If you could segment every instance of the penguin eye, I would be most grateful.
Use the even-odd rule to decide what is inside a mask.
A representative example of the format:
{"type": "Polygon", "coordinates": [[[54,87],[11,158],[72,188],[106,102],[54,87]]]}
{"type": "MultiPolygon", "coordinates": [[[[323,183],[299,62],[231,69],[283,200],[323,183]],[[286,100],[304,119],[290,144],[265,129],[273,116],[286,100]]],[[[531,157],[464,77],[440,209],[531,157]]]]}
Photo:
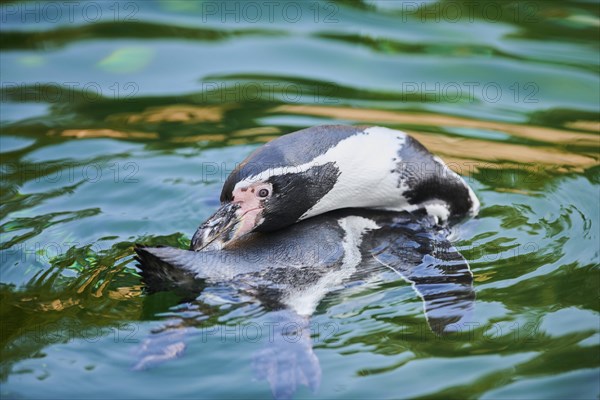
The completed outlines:
{"type": "Polygon", "coordinates": [[[268,196],[269,194],[269,190],[264,188],[259,190],[258,195],[259,197],[264,198],[268,196]]]}

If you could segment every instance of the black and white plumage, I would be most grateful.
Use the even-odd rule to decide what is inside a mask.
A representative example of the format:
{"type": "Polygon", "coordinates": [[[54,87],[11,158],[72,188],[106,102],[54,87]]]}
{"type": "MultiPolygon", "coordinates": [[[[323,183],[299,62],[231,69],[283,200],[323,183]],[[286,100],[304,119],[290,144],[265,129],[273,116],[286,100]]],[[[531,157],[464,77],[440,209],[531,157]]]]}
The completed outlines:
{"type": "Polygon", "coordinates": [[[472,276],[467,262],[446,238],[447,231],[436,226],[431,218],[423,213],[416,214],[356,209],[349,209],[331,212],[302,221],[277,232],[248,234],[233,246],[219,250],[192,251],[168,247],[136,247],[144,281],[151,290],[183,289],[196,294],[201,286],[228,283],[249,294],[274,308],[292,309],[297,315],[310,316],[322,298],[328,293],[357,278],[373,273],[373,263],[381,269],[394,271],[405,280],[412,283],[416,291],[422,298],[429,318],[434,310],[452,302],[452,310],[460,310],[457,314],[447,313],[433,317],[436,321],[429,321],[434,331],[443,333],[447,325],[460,321],[474,297],[472,289],[472,276]],[[445,285],[442,291],[438,285],[445,285]],[[441,300],[447,295],[446,302],[441,300]]]}
{"type": "MultiPolygon", "coordinates": [[[[314,127],[283,136],[259,148],[241,163],[226,180],[221,195],[222,206],[194,233],[190,250],[162,247],[136,247],[145,286],[151,291],[173,289],[189,293],[192,300],[204,287],[226,285],[260,303],[274,319],[293,321],[305,331],[309,319],[322,299],[329,293],[383,271],[392,271],[411,284],[422,301],[430,329],[440,335],[452,329],[453,324],[468,322],[475,298],[469,264],[448,240],[444,222],[477,214],[480,202],[464,181],[414,139],[400,131],[378,127],[335,126],[314,127]]],[[[258,375],[268,380],[275,398],[290,398],[300,383],[315,389],[320,379],[320,367],[307,332],[298,342],[277,339],[261,352],[255,363],[258,375]]],[[[167,349],[180,348],[178,344],[168,344],[167,349]]]]}
{"type": "Polygon", "coordinates": [[[215,248],[224,247],[250,232],[269,232],[283,228],[310,217],[343,208],[362,208],[399,211],[412,211],[423,209],[441,223],[478,214],[479,200],[461,177],[455,173],[417,141],[403,132],[383,127],[358,127],[338,125],[327,125],[309,128],[280,137],[257,149],[234,170],[224,183],[221,195],[222,207],[202,225],[193,237],[192,248],[197,250],[209,245],[215,248]]]}
{"type": "MultiPolygon", "coordinates": [[[[436,226],[432,218],[421,213],[416,214],[369,210],[349,209],[335,211],[304,220],[276,232],[248,234],[234,245],[220,250],[191,251],[167,247],[140,247],[136,249],[146,287],[151,291],[168,289],[177,291],[188,299],[193,299],[206,289],[226,287],[261,305],[267,313],[262,318],[276,327],[272,337],[254,357],[253,368],[258,377],[268,380],[275,398],[290,398],[301,383],[315,390],[319,384],[321,373],[319,361],[313,350],[309,331],[310,319],[320,301],[330,293],[353,287],[357,281],[366,281],[373,278],[392,279],[397,276],[411,284],[422,301],[427,321],[432,331],[440,335],[462,329],[470,320],[475,298],[472,275],[467,262],[446,238],[447,231],[436,226]],[[302,332],[294,332],[291,340],[285,326],[293,326],[302,332]]],[[[185,325],[176,331],[171,327],[164,333],[148,340],[151,353],[142,357],[137,366],[142,368],[149,364],[175,356],[170,349],[183,347],[182,334],[189,325],[185,325]]]]}

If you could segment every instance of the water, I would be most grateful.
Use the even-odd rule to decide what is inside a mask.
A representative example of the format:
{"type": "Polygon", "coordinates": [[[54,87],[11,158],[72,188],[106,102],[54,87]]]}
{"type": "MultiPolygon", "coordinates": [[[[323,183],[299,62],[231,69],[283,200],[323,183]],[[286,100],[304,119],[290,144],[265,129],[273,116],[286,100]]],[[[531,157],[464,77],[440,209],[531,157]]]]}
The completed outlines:
{"type": "Polygon", "coordinates": [[[409,131],[466,178],[483,203],[480,217],[457,227],[452,238],[472,267],[477,295],[474,324],[448,337],[437,337],[427,327],[420,300],[404,281],[359,285],[325,298],[312,319],[314,349],[324,374],[316,394],[304,387],[295,394],[299,398],[598,398],[600,391],[598,235],[599,213],[599,11],[597,1],[494,2],[490,1],[292,3],[264,4],[170,1],[148,2],[2,3],[2,88],[0,149],[2,153],[1,276],[2,357],[0,375],[3,398],[163,398],[270,397],[269,385],[252,374],[252,357],[262,346],[243,333],[244,327],[264,320],[265,310],[215,290],[204,294],[192,309],[181,308],[176,293],[145,294],[132,256],[134,242],[185,247],[198,224],[215,210],[224,176],[255,147],[276,136],[312,125],[331,123],[377,124],[409,131]],[[186,322],[184,355],[144,371],[130,370],[145,339],[174,319],[186,322]]]}

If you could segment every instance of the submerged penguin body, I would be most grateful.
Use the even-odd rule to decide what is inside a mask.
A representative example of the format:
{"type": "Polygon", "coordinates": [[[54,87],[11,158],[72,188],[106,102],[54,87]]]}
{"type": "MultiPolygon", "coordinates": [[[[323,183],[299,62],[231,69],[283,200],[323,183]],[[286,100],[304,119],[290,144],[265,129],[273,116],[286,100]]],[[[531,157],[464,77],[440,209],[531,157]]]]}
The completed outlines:
{"type": "MultiPolygon", "coordinates": [[[[467,303],[472,300],[472,276],[467,263],[446,238],[444,230],[440,230],[427,215],[351,209],[333,212],[305,220],[281,231],[249,235],[234,247],[220,250],[194,251],[165,247],[138,247],[136,251],[141,264],[143,278],[150,290],[162,290],[170,288],[186,288],[197,293],[202,286],[227,283],[271,305],[294,310],[298,315],[311,315],[318,303],[327,293],[341,288],[354,277],[373,273],[373,264],[380,265],[379,271],[393,271],[413,284],[425,302],[425,307],[431,309],[436,298],[428,288],[447,279],[452,280],[467,303]]],[[[447,315],[447,324],[457,320],[458,315],[447,315]]],[[[444,330],[444,325],[433,329],[444,330]]]]}

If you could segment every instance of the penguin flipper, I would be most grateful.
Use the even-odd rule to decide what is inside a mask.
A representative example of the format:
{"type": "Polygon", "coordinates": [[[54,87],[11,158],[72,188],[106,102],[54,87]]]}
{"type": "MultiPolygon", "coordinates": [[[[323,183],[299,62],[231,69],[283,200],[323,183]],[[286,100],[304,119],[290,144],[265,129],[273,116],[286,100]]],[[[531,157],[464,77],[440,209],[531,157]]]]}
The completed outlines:
{"type": "Polygon", "coordinates": [[[192,263],[185,258],[189,252],[170,247],[145,247],[137,244],[134,249],[138,263],[138,267],[142,270],[141,275],[146,287],[149,292],[155,292],[174,289],[179,289],[188,292],[196,292],[197,294],[202,281],[198,276],[197,272],[185,267],[192,263]]]}
{"type": "Polygon", "coordinates": [[[405,280],[412,284],[414,289],[422,299],[428,324],[431,330],[438,335],[442,335],[466,328],[462,324],[472,322],[472,316],[475,300],[475,292],[473,288],[473,276],[467,261],[453,245],[442,235],[431,233],[417,235],[412,235],[408,241],[407,236],[401,235],[395,239],[382,244],[373,250],[371,254],[380,263],[390,268],[397,273],[405,280]]]}

